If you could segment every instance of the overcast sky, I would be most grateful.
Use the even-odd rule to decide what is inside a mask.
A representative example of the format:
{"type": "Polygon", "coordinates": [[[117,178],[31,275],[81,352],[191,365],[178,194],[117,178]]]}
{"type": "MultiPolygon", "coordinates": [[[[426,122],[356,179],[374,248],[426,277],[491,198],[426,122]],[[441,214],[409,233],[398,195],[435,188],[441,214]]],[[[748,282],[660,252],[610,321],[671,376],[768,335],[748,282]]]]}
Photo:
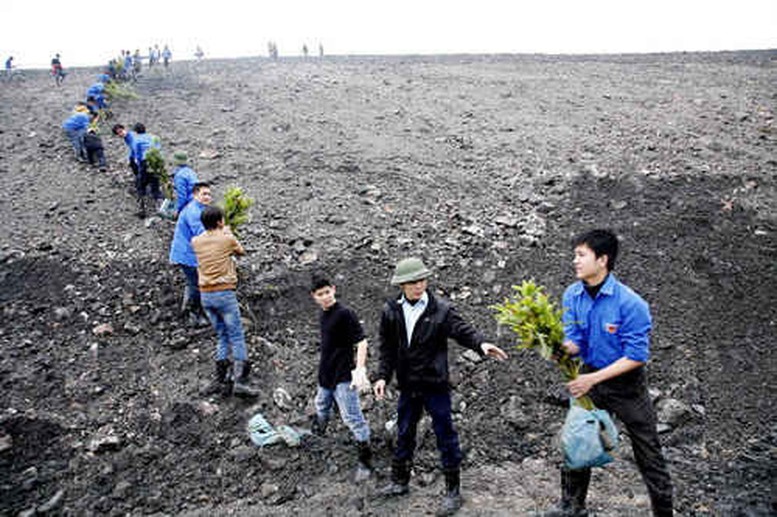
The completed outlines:
{"type": "Polygon", "coordinates": [[[54,52],[61,52],[64,66],[102,64],[122,49],[140,49],[145,56],[151,44],[170,44],[174,59],[191,59],[198,43],[209,58],[266,55],[268,39],[277,42],[281,55],[300,55],[303,42],[316,54],[320,42],[328,54],[491,53],[617,53],[756,49],[777,48],[777,0],[368,0],[198,0],[180,1],[158,0],[113,0],[90,2],[55,0],[0,0],[0,55],[4,61],[11,54],[19,67],[47,66],[54,52]]]}

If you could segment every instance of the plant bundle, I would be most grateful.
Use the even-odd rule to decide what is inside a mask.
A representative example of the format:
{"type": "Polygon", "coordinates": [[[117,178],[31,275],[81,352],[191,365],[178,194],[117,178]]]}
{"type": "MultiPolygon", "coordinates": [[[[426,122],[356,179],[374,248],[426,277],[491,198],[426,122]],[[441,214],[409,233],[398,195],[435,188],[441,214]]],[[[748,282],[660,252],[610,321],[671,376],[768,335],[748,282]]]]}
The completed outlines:
{"type": "Polygon", "coordinates": [[[228,188],[225,194],[223,205],[225,216],[225,225],[229,226],[233,234],[237,237],[239,237],[238,227],[249,221],[250,217],[249,212],[250,207],[254,204],[254,200],[246,195],[240,187],[234,186],[228,188]]]}
{"type": "Polygon", "coordinates": [[[105,86],[104,90],[110,99],[121,99],[130,100],[139,99],[138,95],[131,86],[125,83],[120,83],[116,81],[109,81],[105,86]]]}
{"type": "MultiPolygon", "coordinates": [[[[564,326],[562,320],[563,310],[556,307],[544,292],[544,288],[530,280],[524,282],[519,286],[513,286],[515,293],[501,304],[492,306],[496,311],[496,318],[499,323],[508,327],[518,336],[518,349],[535,349],[544,359],[554,361],[558,366],[567,381],[575,379],[578,375],[582,362],[566,353],[562,346],[564,338],[564,326]]],[[[587,395],[576,399],[579,405],[586,409],[593,409],[595,405],[587,395]]]]}
{"type": "Polygon", "coordinates": [[[159,148],[153,147],[146,152],[145,159],[147,165],[147,169],[149,173],[157,177],[164,194],[167,199],[171,199],[172,195],[172,187],[163,156],[159,148]]]}

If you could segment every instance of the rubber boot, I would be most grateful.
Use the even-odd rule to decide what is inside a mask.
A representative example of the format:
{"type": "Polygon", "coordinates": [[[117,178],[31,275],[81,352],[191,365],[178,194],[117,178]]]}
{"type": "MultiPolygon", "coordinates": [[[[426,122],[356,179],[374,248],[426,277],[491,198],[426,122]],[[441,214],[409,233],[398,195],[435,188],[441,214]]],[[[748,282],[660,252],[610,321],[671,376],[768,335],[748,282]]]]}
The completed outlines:
{"type": "Polygon", "coordinates": [[[446,492],[440,507],[436,515],[439,516],[449,516],[453,515],[461,508],[463,501],[460,492],[460,468],[452,468],[450,469],[444,469],[444,473],[446,486],[446,492]]]}
{"type": "Polygon", "coordinates": [[[364,481],[370,477],[372,472],[372,453],[369,441],[364,441],[360,442],[356,442],[357,454],[358,461],[355,474],[355,482],[359,483],[364,481]]]}
{"type": "Polygon", "coordinates": [[[201,395],[208,396],[220,393],[223,394],[229,394],[229,388],[230,380],[229,376],[230,364],[229,360],[217,360],[215,363],[215,368],[213,377],[210,383],[201,391],[201,395]]]}
{"type": "Polygon", "coordinates": [[[409,491],[409,484],[411,468],[411,464],[409,461],[395,460],[392,461],[391,482],[379,491],[379,495],[383,497],[393,497],[407,494],[409,491]]]}
{"type": "Polygon", "coordinates": [[[146,196],[141,196],[137,198],[137,210],[136,215],[143,220],[146,216],[146,196]]]}
{"type": "Polygon", "coordinates": [[[571,470],[563,467],[561,471],[562,495],[561,502],[554,508],[542,513],[543,517],[587,517],[588,513],[585,502],[590,481],[591,469],[571,470]]]}
{"type": "Polygon", "coordinates": [[[232,393],[236,396],[253,398],[258,396],[259,394],[258,390],[250,386],[248,382],[248,370],[246,361],[235,361],[233,367],[233,384],[232,393]]]}
{"type": "Polygon", "coordinates": [[[323,419],[315,414],[310,417],[311,426],[310,427],[311,433],[316,436],[322,437],[325,436],[328,424],[328,420],[323,419]]]}

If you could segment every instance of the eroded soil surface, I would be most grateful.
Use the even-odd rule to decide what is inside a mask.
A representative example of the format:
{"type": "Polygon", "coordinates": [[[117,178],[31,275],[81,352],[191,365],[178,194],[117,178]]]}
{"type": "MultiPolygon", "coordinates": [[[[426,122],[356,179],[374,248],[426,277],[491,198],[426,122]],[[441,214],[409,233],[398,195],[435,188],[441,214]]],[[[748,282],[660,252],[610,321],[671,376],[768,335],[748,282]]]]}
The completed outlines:
{"type": "MultiPolygon", "coordinates": [[[[405,255],[420,255],[434,271],[433,288],[454,300],[464,315],[504,348],[515,344],[507,331],[496,327],[490,306],[510,294],[510,286],[533,277],[557,297],[572,279],[569,236],[592,226],[610,226],[622,236],[623,250],[616,273],[650,302],[655,322],[650,378],[658,401],[678,400],[686,410],[661,435],[675,483],[678,512],[683,515],[766,515],[777,511],[774,489],[777,439],[773,346],[777,321],[777,129],[775,125],[777,55],[763,52],[594,57],[516,57],[334,58],[272,62],[260,59],[174,63],[171,72],[148,70],[135,85],[140,99],[114,102],[115,121],[130,125],[139,120],[162,139],[167,153],[187,150],[200,177],[214,182],[218,199],[229,184],[241,185],[257,202],[242,238],[250,254],[240,262],[240,289],[256,383],[263,391],[257,402],[198,395],[209,375],[215,340],[209,328],[190,329],[177,313],[183,278],[166,260],[173,227],[169,221],[136,219],[124,144],[103,131],[110,168],[106,174],[75,162],[59,126],[98,72],[74,69],[60,89],[42,72],[0,87],[0,169],[6,194],[0,206],[0,510],[1,514],[134,515],[419,515],[434,512],[442,490],[433,433],[424,423],[409,496],[398,501],[378,501],[374,491],[388,476],[390,437],[383,431],[395,404],[362,400],[374,434],[377,473],[358,487],[352,483],[355,452],[341,423],[322,439],[308,439],[300,448],[254,448],[245,429],[249,417],[260,410],[272,423],[305,426],[315,390],[317,312],[307,293],[310,272],[321,267],[335,276],[340,298],[358,312],[374,346],[381,301],[395,294],[388,282],[394,262],[405,255]],[[278,387],[289,392],[291,404],[281,408],[272,397],[278,387]]],[[[532,353],[513,351],[507,363],[473,362],[451,346],[455,417],[466,454],[463,473],[464,515],[525,515],[551,504],[558,492],[556,436],[565,410],[550,403],[558,389],[557,374],[532,353]]],[[[649,504],[626,438],[614,463],[596,472],[588,503],[600,516],[649,515],[649,504]]]]}

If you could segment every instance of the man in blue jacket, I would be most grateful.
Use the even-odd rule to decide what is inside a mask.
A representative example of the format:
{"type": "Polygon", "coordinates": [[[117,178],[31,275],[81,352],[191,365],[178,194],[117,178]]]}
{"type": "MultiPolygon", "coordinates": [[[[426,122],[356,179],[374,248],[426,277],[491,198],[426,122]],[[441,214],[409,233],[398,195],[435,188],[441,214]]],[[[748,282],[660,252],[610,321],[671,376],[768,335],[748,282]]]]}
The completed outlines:
{"type": "MultiPolygon", "coordinates": [[[[583,363],[582,374],[566,385],[573,398],[589,395],[597,407],[612,412],[623,422],[631,439],[634,456],[648,490],[654,515],[663,517],[673,515],[673,488],[656,430],[656,415],[648,392],[645,366],[650,356],[649,336],[652,326],[648,304],[630,288],[618,281],[612,273],[618,251],[618,238],[608,230],[593,230],[574,238],[574,267],[578,281],[567,288],[563,297],[565,337],[563,348],[569,355],[581,357],[583,363]]],[[[588,516],[585,502],[591,475],[591,468],[572,470],[564,467],[561,474],[562,488],[562,503],[544,516],[588,516]]]]}
{"type": "Polygon", "coordinates": [[[115,124],[112,129],[113,134],[123,139],[128,149],[128,154],[127,158],[129,166],[135,176],[138,174],[137,160],[135,159],[134,150],[134,139],[135,135],[133,131],[128,130],[121,124],[115,124]]]}
{"type": "Polygon", "coordinates": [[[84,136],[90,123],[89,109],[85,106],[77,105],[72,115],[65,120],[62,126],[67,136],[73,147],[76,158],[79,162],[87,162],[86,150],[84,144],[84,136]]]}
{"type": "Polygon", "coordinates": [[[211,203],[211,189],[208,183],[203,182],[194,184],[193,191],[193,200],[187,204],[179,214],[170,250],[169,259],[171,264],[178,265],[185,278],[186,282],[182,305],[182,311],[192,325],[208,325],[208,321],[201,306],[198,275],[197,268],[198,264],[196,255],[191,245],[192,238],[199,235],[205,231],[201,218],[202,210],[211,203]]]}
{"type": "Polygon", "coordinates": [[[107,104],[105,94],[105,86],[102,81],[98,81],[98,82],[90,86],[87,91],[86,96],[87,99],[91,97],[95,100],[99,109],[103,109],[107,108],[107,104]]]}
{"type": "Polygon", "coordinates": [[[146,132],[144,124],[140,123],[136,123],[134,127],[134,137],[132,143],[132,149],[135,160],[137,164],[136,185],[136,191],[138,198],[139,217],[145,217],[146,211],[146,196],[150,195],[155,202],[159,203],[163,198],[158,177],[149,171],[146,159],[148,151],[153,148],[161,149],[161,144],[158,138],[146,132]]]}
{"type": "Polygon", "coordinates": [[[196,173],[188,164],[188,154],[182,151],[176,151],[173,156],[175,168],[173,172],[173,182],[176,198],[176,216],[180,213],[193,197],[193,187],[198,181],[196,173]]]}

